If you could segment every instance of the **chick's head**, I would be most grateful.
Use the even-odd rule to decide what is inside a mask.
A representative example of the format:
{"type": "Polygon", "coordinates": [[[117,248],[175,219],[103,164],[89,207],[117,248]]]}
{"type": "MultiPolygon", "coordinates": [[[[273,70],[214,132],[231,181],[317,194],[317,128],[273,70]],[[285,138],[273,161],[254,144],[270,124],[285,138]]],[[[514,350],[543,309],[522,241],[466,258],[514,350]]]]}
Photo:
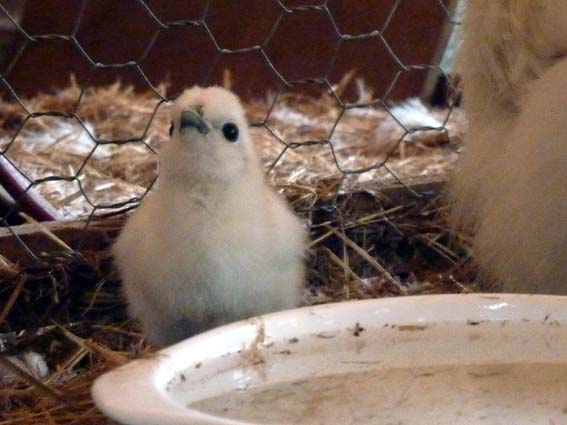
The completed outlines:
{"type": "Polygon", "coordinates": [[[248,127],[243,109],[238,98],[232,93],[220,87],[194,87],[185,91],[174,103],[172,109],[172,121],[170,131],[172,139],[169,151],[168,160],[178,173],[187,174],[194,176],[202,175],[209,178],[229,181],[245,174],[252,169],[258,169],[258,163],[250,137],[248,127]]]}

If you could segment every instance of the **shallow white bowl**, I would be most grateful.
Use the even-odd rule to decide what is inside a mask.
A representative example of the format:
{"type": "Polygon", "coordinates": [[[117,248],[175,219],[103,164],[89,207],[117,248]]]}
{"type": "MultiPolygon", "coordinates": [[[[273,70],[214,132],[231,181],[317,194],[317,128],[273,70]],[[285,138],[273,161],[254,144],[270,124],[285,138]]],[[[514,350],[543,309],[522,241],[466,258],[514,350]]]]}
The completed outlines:
{"type": "Polygon", "coordinates": [[[153,358],[137,360],[103,375],[94,383],[93,394],[97,406],[107,415],[122,423],[135,425],[276,423],[281,424],[451,424],[567,424],[567,297],[517,295],[471,294],[467,295],[435,295],[348,302],[309,307],[277,313],[225,326],[187,340],[159,352],[153,358]]]}

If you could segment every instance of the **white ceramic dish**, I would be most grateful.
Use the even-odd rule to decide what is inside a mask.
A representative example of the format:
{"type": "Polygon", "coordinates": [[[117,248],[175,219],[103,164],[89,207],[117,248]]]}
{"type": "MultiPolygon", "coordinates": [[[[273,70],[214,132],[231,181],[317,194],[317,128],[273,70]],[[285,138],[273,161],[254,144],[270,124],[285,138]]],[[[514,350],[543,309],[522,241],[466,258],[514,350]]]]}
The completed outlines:
{"type": "Polygon", "coordinates": [[[155,357],[135,361],[99,377],[93,388],[94,401],[103,412],[122,423],[136,425],[208,424],[404,424],[434,425],[481,424],[567,424],[567,297],[476,294],[408,297],[339,303],[281,312],[225,326],[182,342],[159,352],[155,357]]]}

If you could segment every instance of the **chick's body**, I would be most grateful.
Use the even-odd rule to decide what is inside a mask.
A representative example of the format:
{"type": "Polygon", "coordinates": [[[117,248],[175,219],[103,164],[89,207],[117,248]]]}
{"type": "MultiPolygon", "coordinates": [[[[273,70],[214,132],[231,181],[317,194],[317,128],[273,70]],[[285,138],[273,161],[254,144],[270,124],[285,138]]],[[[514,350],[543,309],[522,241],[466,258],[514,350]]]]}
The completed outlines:
{"type": "Polygon", "coordinates": [[[113,250],[121,273],[131,315],[141,321],[148,339],[159,345],[166,345],[220,324],[298,305],[303,277],[303,262],[304,238],[301,224],[285,204],[266,184],[250,138],[242,109],[236,97],[223,89],[213,87],[204,89],[196,87],[185,92],[174,104],[174,128],[172,141],[161,155],[160,188],[145,200],[126,225],[113,250]],[[209,131],[204,133],[192,124],[184,127],[185,111],[197,109],[209,131]],[[234,141],[227,140],[223,133],[227,123],[237,128],[238,138],[234,141]]]}
{"type": "Polygon", "coordinates": [[[464,105],[468,120],[468,129],[463,153],[451,186],[455,206],[454,217],[457,223],[472,224],[476,231],[472,244],[484,275],[488,281],[496,281],[506,292],[567,294],[567,138],[564,132],[567,119],[567,8],[562,0],[535,1],[531,0],[469,0],[464,33],[465,37],[460,54],[461,70],[464,89],[464,105]]]}

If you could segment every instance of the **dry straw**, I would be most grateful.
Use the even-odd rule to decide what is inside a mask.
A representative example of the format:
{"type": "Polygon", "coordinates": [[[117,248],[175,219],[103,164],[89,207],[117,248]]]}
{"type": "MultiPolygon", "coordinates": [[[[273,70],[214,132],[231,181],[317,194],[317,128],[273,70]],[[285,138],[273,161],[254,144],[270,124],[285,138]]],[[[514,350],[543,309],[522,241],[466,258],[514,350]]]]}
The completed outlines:
{"type": "MultiPolygon", "coordinates": [[[[304,304],[401,295],[472,291],[476,268],[469,259],[466,234],[451,234],[446,221],[447,207],[443,195],[443,182],[456,157],[447,135],[458,143],[463,125],[462,115],[457,109],[448,117],[448,110],[425,111],[446,130],[410,131],[402,141],[405,132],[381,105],[342,110],[330,94],[311,96],[291,91],[246,103],[257,148],[272,182],[310,227],[309,272],[304,304]],[[339,172],[362,170],[384,162],[386,166],[360,173],[346,174],[339,172]]],[[[40,383],[23,373],[7,373],[0,394],[0,424],[110,424],[94,407],[89,392],[91,383],[98,375],[131,359],[152,354],[153,348],[145,344],[137,324],[128,321],[108,250],[125,217],[121,216],[93,220],[85,234],[83,224],[39,224],[29,217],[21,235],[39,257],[37,261],[6,254],[0,257],[0,347],[4,353],[31,350],[44,354],[51,371],[40,383]],[[81,253],[73,251],[81,241],[81,253]]],[[[32,179],[54,176],[78,176],[81,186],[72,181],[53,181],[38,186],[39,192],[70,219],[90,216],[93,204],[111,204],[142,196],[157,176],[158,166],[155,151],[168,141],[167,105],[160,106],[156,97],[117,83],[111,86],[86,89],[77,112],[88,130],[100,140],[123,140],[145,136],[144,142],[95,145],[77,120],[45,116],[29,120],[11,145],[11,136],[24,117],[21,108],[15,103],[0,103],[0,145],[9,147],[6,155],[32,179]]],[[[55,94],[43,94],[25,101],[32,111],[73,111],[82,89],[73,84],[55,94]]],[[[335,89],[338,94],[353,82],[351,73],[335,89]]],[[[359,82],[361,102],[372,96],[359,82]]]]}

